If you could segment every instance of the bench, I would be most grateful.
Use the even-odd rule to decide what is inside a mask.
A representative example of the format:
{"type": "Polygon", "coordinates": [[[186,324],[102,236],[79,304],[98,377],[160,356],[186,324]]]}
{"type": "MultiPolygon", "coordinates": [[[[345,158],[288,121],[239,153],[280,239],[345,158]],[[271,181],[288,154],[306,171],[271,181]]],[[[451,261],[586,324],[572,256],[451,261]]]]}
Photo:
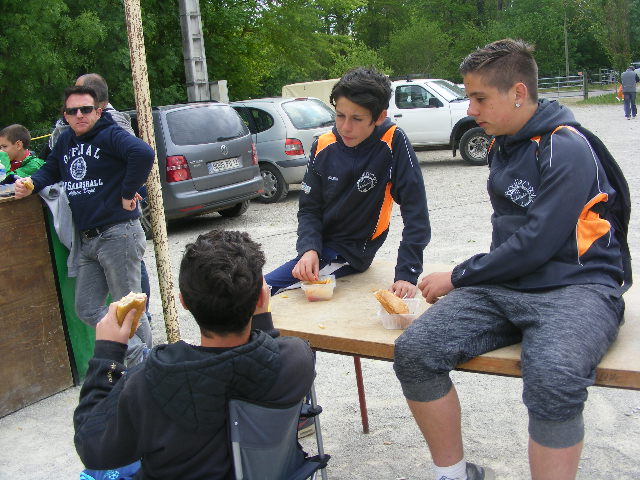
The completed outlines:
{"type": "MultiPolygon", "coordinates": [[[[314,349],[327,352],[353,356],[364,432],[368,434],[368,420],[360,362],[360,357],[392,361],[394,353],[394,342],[403,330],[386,330],[377,317],[378,304],[373,295],[374,290],[388,287],[393,279],[394,263],[386,261],[375,261],[366,272],[338,279],[333,298],[327,301],[309,303],[300,289],[286,291],[272,298],[271,309],[274,315],[274,324],[282,334],[306,339],[314,349]]],[[[640,300],[637,289],[632,287],[624,296],[626,302],[625,321],[617,338],[597,368],[595,384],[599,386],[640,390],[640,300]]],[[[481,373],[511,376],[521,376],[520,363],[520,343],[492,351],[457,366],[458,370],[481,373]]],[[[425,273],[451,270],[451,265],[428,264],[424,266],[425,273]]],[[[425,310],[429,305],[425,301],[425,310]]]]}

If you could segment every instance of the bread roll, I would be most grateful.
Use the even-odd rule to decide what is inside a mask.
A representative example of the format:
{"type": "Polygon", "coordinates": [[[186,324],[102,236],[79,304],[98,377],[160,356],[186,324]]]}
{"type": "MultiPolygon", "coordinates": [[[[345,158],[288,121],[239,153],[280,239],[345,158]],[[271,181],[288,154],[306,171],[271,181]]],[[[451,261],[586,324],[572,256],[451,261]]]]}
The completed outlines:
{"type": "Polygon", "coordinates": [[[24,179],[22,183],[24,187],[26,187],[29,191],[33,191],[34,189],[34,185],[30,177],[28,177],[24,179]]]}
{"type": "Polygon", "coordinates": [[[391,292],[387,290],[377,290],[374,294],[377,300],[381,303],[383,307],[388,313],[393,314],[405,314],[409,313],[409,308],[407,304],[401,299],[391,292]]]}
{"type": "Polygon", "coordinates": [[[146,309],[146,305],[147,295],[143,293],[137,293],[131,292],[121,299],[117,305],[116,315],[118,323],[121,326],[128,312],[134,308],[136,311],[135,316],[132,322],[129,338],[133,337],[138,326],[139,320],[146,309]]]}

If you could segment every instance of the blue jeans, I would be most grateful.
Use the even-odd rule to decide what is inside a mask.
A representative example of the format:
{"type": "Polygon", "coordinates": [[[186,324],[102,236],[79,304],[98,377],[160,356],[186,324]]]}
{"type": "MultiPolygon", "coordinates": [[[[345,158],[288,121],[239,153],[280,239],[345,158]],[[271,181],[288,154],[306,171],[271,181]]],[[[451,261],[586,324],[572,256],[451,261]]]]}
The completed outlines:
{"type": "Polygon", "coordinates": [[[631,116],[636,117],[637,113],[636,102],[636,92],[624,92],[624,109],[625,117],[629,118],[631,116]]]}
{"type": "MultiPolygon", "coordinates": [[[[294,277],[291,272],[301,257],[301,254],[294,259],[289,261],[265,275],[265,282],[272,287],[272,295],[275,295],[284,289],[301,281],[294,277]]],[[[321,275],[323,268],[332,263],[341,263],[345,265],[330,273],[338,278],[359,272],[346,262],[347,261],[336,252],[330,248],[324,247],[319,258],[319,266],[321,275]]]]}
{"type": "MultiPolygon", "coordinates": [[[[146,239],[139,220],[135,219],[116,224],[92,239],[81,238],[81,248],[75,294],[75,306],[78,317],[87,324],[95,326],[107,312],[108,308],[105,303],[109,294],[115,302],[132,291],[137,292],[141,289],[141,262],[146,246],[146,239]]],[[[151,348],[152,344],[151,330],[146,314],[142,315],[135,335],[129,340],[126,358],[127,365],[132,366],[142,361],[145,348],[151,348]]]]}

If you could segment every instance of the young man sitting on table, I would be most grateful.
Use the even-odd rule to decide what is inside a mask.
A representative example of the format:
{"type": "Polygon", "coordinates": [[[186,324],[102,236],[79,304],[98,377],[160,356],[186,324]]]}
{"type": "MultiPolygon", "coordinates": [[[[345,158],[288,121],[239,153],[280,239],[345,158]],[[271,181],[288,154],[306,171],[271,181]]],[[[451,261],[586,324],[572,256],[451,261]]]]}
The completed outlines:
{"type": "Polygon", "coordinates": [[[317,281],[320,274],[334,274],[336,278],[364,271],[369,268],[377,252],[387,238],[394,201],[399,204],[404,227],[398,252],[394,278],[390,290],[399,297],[413,297],[417,291],[416,283],[423,267],[423,251],[430,239],[430,227],[424,183],[419,163],[408,139],[403,131],[386,117],[391,95],[391,82],[387,76],[372,69],[357,68],[344,74],[332,89],[330,100],[336,111],[336,123],[332,131],[320,136],[312,147],[299,201],[298,222],[297,257],[264,276],[267,283],[273,287],[272,294],[298,286],[300,281],[317,281]]]}
{"type": "MultiPolygon", "coordinates": [[[[471,53],[459,66],[470,101],[468,112],[488,134],[496,136],[489,150],[488,192],[493,208],[490,252],[480,253],[458,264],[452,271],[432,273],[424,277],[418,285],[427,301],[434,304],[396,340],[394,368],[410,408],[435,462],[435,480],[487,480],[495,478],[493,470],[466,461],[462,443],[460,402],[449,373],[459,364],[494,349],[522,342],[523,401],[528,410],[528,452],[532,480],[573,480],[577,473],[584,436],[583,410],[588,387],[594,384],[596,367],[617,335],[624,309],[621,286],[624,277],[621,250],[610,207],[616,195],[602,165],[571,111],[557,102],[537,99],[538,67],[532,55],[533,47],[524,42],[507,39],[492,43],[471,53]]],[[[609,477],[617,478],[614,467],[609,477]]]]}

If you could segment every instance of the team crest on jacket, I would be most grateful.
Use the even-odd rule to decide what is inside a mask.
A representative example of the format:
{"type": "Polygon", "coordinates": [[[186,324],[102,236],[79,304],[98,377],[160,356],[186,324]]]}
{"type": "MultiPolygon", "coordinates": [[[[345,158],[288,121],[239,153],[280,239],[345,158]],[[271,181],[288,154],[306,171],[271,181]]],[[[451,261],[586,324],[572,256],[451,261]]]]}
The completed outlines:
{"type": "Polygon", "coordinates": [[[376,179],[375,175],[369,172],[363,172],[362,176],[358,180],[356,185],[359,192],[364,193],[374,188],[377,183],[377,179],[376,179]]]}
{"type": "Polygon", "coordinates": [[[307,184],[304,182],[302,182],[301,187],[301,188],[305,194],[309,194],[311,190],[311,187],[307,184]]]}
{"type": "Polygon", "coordinates": [[[515,179],[513,183],[506,189],[505,196],[516,204],[522,207],[528,207],[532,203],[536,196],[533,188],[527,180],[515,179]]]}
{"type": "Polygon", "coordinates": [[[82,180],[85,176],[87,172],[87,165],[83,157],[81,156],[73,160],[69,170],[72,177],[76,180],[82,180]]]}

